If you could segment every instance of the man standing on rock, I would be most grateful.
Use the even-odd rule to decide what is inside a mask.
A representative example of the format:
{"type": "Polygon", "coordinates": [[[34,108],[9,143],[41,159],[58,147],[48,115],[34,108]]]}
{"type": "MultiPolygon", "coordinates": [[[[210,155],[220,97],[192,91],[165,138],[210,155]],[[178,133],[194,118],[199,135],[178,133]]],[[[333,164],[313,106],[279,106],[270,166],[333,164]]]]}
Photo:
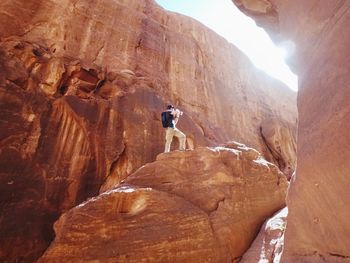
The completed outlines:
{"type": "Polygon", "coordinates": [[[185,150],[186,137],[185,134],[178,129],[176,127],[177,121],[178,123],[179,117],[184,113],[179,110],[175,109],[173,105],[168,105],[166,111],[161,113],[162,124],[165,129],[166,127],[166,133],[165,140],[166,140],[164,153],[165,152],[170,152],[170,148],[172,140],[174,136],[178,138],[179,140],[179,150],[185,150]]]}

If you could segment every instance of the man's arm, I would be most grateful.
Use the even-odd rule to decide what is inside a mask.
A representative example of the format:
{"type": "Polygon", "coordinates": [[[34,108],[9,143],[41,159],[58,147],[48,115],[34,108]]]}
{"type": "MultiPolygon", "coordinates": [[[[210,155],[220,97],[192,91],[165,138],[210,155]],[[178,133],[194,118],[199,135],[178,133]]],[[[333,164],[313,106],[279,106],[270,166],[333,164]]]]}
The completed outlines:
{"type": "Polygon", "coordinates": [[[174,125],[176,125],[178,121],[179,117],[176,111],[176,110],[173,109],[171,112],[171,116],[172,114],[174,118],[174,125]]]}
{"type": "Polygon", "coordinates": [[[180,118],[176,115],[174,119],[174,125],[176,125],[179,119],[180,118]]]}

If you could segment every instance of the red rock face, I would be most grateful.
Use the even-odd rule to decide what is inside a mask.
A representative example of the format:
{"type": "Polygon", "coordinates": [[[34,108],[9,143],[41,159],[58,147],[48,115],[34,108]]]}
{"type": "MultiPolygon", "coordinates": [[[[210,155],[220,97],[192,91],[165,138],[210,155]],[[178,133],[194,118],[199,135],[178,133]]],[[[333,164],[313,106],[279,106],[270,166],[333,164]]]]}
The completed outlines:
{"type": "Polygon", "coordinates": [[[350,150],[348,146],[350,142],[349,129],[350,117],[349,113],[350,109],[349,102],[350,97],[349,86],[350,81],[349,66],[350,31],[347,29],[350,22],[350,1],[281,1],[275,0],[270,2],[275,5],[278,12],[280,35],[295,42],[296,46],[296,53],[291,62],[300,79],[300,89],[298,97],[298,107],[299,115],[297,152],[298,164],[297,171],[288,195],[288,205],[289,211],[283,260],[282,262],[350,262],[350,225],[349,216],[350,206],[348,201],[350,197],[349,190],[349,162],[350,150]]]}
{"type": "Polygon", "coordinates": [[[67,261],[72,262],[92,260],[107,262],[138,262],[142,261],[163,262],[231,262],[239,258],[248,247],[265,218],[284,205],[285,192],[287,187],[286,179],[277,167],[265,161],[257,151],[240,144],[233,143],[225,147],[207,148],[199,148],[193,151],[160,154],[155,162],[144,166],[128,177],[120,187],[102,194],[75,208],[64,214],[55,225],[56,239],[39,262],[67,261]]]}
{"type": "Polygon", "coordinates": [[[294,154],[296,151],[296,144],[293,140],[289,140],[290,137],[293,136],[294,130],[294,126],[292,126],[288,123],[282,122],[278,119],[274,118],[266,119],[261,123],[261,134],[263,139],[265,143],[272,155],[274,160],[281,170],[287,177],[289,181],[294,171],[295,163],[294,154]]]}
{"type": "Polygon", "coordinates": [[[53,238],[52,224],[60,214],[92,196],[114,187],[139,167],[154,160],[164,148],[164,131],[160,123],[160,113],[169,102],[178,106],[185,112],[178,126],[187,134],[188,146],[212,145],[233,139],[241,141],[260,150],[268,160],[280,165],[295,159],[295,153],[287,151],[295,141],[291,127],[292,138],[288,139],[281,133],[264,133],[263,123],[272,118],[281,121],[273,125],[293,127],[296,119],[295,95],[279,83],[253,68],[250,62],[237,49],[197,22],[183,16],[167,13],[150,1],[112,1],[108,0],[92,1],[27,1],[19,0],[0,2],[0,170],[0,201],[2,216],[0,223],[0,261],[34,261],[45,249],[53,238]],[[269,135],[278,140],[278,145],[270,146],[269,135]],[[283,149],[276,154],[274,149],[280,145],[283,149]]]}
{"type": "Polygon", "coordinates": [[[258,235],[254,241],[251,246],[245,253],[240,262],[244,263],[259,262],[265,262],[278,263],[281,261],[281,257],[284,245],[284,234],[286,227],[286,218],[288,213],[288,209],[284,208],[267,221],[262,227],[258,235]]]}
{"type": "MultiPolygon", "coordinates": [[[[131,70],[139,77],[147,78],[156,92],[164,99],[179,106],[195,121],[206,137],[222,141],[234,138],[253,146],[262,152],[263,148],[258,130],[262,119],[273,117],[282,118],[294,125],[296,118],[296,108],[292,106],[295,94],[258,71],[251,68],[251,64],[237,49],[197,22],[184,16],[167,13],[150,1],[80,1],[75,4],[70,1],[62,1],[54,9],[60,16],[52,15],[54,2],[43,2],[32,6],[26,3],[21,11],[30,17],[35,10],[35,16],[29,21],[23,18],[23,23],[15,29],[5,28],[1,31],[4,38],[24,34],[26,40],[41,44],[46,47],[58,57],[69,57],[81,60],[84,67],[88,70],[95,65],[110,72],[119,72],[125,69],[131,70]],[[242,106],[251,109],[249,116],[242,112],[242,106]],[[84,21],[78,24],[71,21],[84,21]]],[[[11,12],[11,6],[16,4],[12,3],[5,7],[11,12]]]]}

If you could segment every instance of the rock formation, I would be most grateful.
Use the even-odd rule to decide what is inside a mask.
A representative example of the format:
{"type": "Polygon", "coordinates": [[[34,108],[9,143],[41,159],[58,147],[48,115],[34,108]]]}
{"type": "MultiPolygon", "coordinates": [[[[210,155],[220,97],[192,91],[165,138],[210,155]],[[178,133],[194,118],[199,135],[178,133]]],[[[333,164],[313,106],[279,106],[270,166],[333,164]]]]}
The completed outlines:
{"type": "Polygon", "coordinates": [[[265,24],[265,16],[269,22],[271,20],[262,13],[257,18],[260,24],[264,25],[272,31],[275,39],[295,42],[296,50],[294,56],[290,59],[290,63],[299,77],[298,109],[299,113],[297,153],[298,164],[296,174],[289,192],[287,202],[289,211],[282,262],[350,262],[350,207],[349,176],[350,138],[349,134],[350,124],[350,88],[349,59],[350,33],[348,29],[350,22],[350,2],[341,0],[329,1],[323,0],[297,1],[263,0],[247,1],[237,0],[238,6],[244,11],[252,15],[249,10],[252,5],[259,6],[266,2],[275,9],[276,23],[274,27],[269,27],[270,23],[265,24]]]}
{"type": "Polygon", "coordinates": [[[114,187],[139,167],[154,160],[163,149],[163,131],[159,118],[161,110],[171,101],[185,112],[179,124],[181,129],[187,134],[189,145],[193,147],[211,145],[234,139],[256,148],[263,153],[267,160],[276,163],[282,169],[291,162],[295,168],[295,145],[294,127],[296,119],[295,94],[281,84],[255,69],[249,61],[236,48],[196,21],[183,16],[166,12],[150,0],[136,1],[114,0],[82,1],[64,0],[18,0],[0,2],[0,171],[1,175],[0,194],[1,219],[0,224],[0,261],[16,262],[21,261],[31,262],[40,256],[55,236],[51,226],[61,213],[79,204],[87,198],[114,187]],[[276,129],[289,127],[287,133],[271,132],[262,124],[277,119],[276,129]],[[288,132],[293,136],[286,139],[288,132]]]}
{"type": "Polygon", "coordinates": [[[104,193],[68,211],[55,223],[56,239],[39,262],[55,262],[59,261],[78,262],[94,261],[109,262],[232,262],[238,259],[251,243],[263,221],[275,211],[283,206],[287,187],[287,180],[277,167],[265,161],[257,151],[242,144],[231,143],[223,147],[199,148],[192,151],[167,153],[159,155],[154,163],[145,165],[127,178],[118,188],[104,193]]]}
{"type": "Polygon", "coordinates": [[[250,263],[257,262],[261,263],[264,262],[279,263],[280,261],[284,245],[284,234],[286,226],[286,218],[288,213],[288,209],[284,208],[266,222],[262,227],[258,235],[249,249],[245,253],[240,262],[241,263],[250,263]]]}
{"type": "Polygon", "coordinates": [[[284,174],[290,179],[294,171],[295,165],[294,153],[296,153],[296,145],[293,141],[289,140],[293,135],[295,131],[293,127],[289,124],[275,118],[270,118],[264,120],[261,124],[261,134],[264,141],[267,147],[272,155],[274,160],[284,174]]]}

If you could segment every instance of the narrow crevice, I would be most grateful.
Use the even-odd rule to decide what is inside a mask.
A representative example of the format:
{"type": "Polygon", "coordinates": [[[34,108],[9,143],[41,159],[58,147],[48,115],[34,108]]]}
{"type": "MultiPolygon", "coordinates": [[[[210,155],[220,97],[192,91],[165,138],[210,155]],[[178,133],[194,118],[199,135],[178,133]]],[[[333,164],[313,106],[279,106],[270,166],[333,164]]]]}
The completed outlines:
{"type": "Polygon", "coordinates": [[[274,160],[277,164],[279,169],[282,171],[283,171],[286,166],[285,162],[278,156],[276,156],[276,155],[267,142],[266,138],[264,136],[262,131],[262,127],[260,125],[259,129],[261,138],[262,138],[264,144],[274,160]]]}
{"type": "Polygon", "coordinates": [[[103,86],[107,79],[107,77],[104,77],[104,78],[98,81],[98,83],[97,83],[95,88],[93,92],[95,95],[98,91],[99,93],[100,88],[103,86]]]}
{"type": "Polygon", "coordinates": [[[63,96],[64,95],[65,95],[68,90],[68,86],[64,85],[63,85],[59,87],[58,92],[59,94],[63,96]]]}
{"type": "Polygon", "coordinates": [[[42,57],[44,53],[43,52],[43,51],[38,48],[34,48],[36,49],[32,49],[34,50],[32,51],[34,55],[38,57],[42,57]]]}
{"type": "Polygon", "coordinates": [[[312,252],[314,253],[306,254],[300,254],[297,256],[302,257],[311,257],[316,256],[320,257],[323,261],[323,262],[329,262],[329,256],[332,257],[336,257],[342,259],[350,259],[350,254],[349,256],[345,255],[343,255],[335,253],[331,253],[321,254],[320,252],[316,251],[312,252]],[[328,261],[327,260],[328,258],[328,261]]]}
{"type": "Polygon", "coordinates": [[[347,256],[334,253],[328,253],[330,256],[342,258],[346,258],[346,259],[350,258],[350,256],[347,256]]]}
{"type": "Polygon", "coordinates": [[[119,155],[116,158],[112,163],[109,170],[108,176],[106,178],[105,182],[102,184],[106,183],[108,177],[112,175],[117,167],[120,161],[124,156],[126,153],[126,146],[124,142],[123,144],[123,148],[119,155]]]}
{"type": "Polygon", "coordinates": [[[67,70],[67,67],[64,63],[64,71],[61,75],[60,83],[59,84],[58,88],[56,92],[56,96],[60,97],[61,96],[65,95],[67,93],[68,89],[67,81],[69,77],[67,70]]]}
{"type": "Polygon", "coordinates": [[[22,88],[24,84],[25,83],[17,80],[11,80],[6,78],[6,81],[9,86],[9,82],[10,83],[14,85],[18,88],[22,88]]]}
{"type": "Polygon", "coordinates": [[[141,38],[139,38],[138,42],[135,48],[136,52],[137,51],[142,47],[143,39],[141,38]]]}

